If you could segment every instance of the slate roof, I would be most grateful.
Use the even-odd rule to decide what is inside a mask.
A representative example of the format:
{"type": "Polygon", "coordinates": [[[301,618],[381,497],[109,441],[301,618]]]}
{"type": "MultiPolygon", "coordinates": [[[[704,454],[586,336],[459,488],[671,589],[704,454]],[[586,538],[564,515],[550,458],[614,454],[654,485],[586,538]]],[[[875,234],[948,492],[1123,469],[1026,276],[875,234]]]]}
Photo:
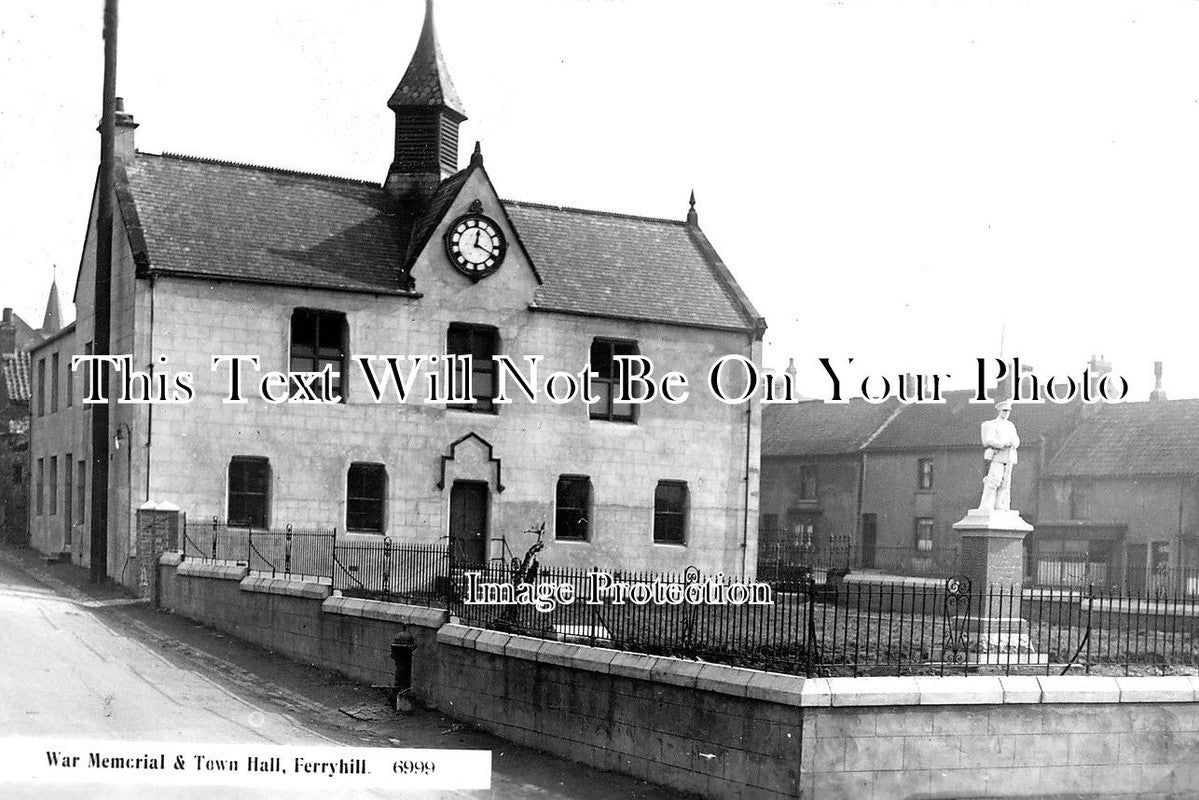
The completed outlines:
{"type": "Polygon", "coordinates": [[[1188,475],[1199,474],[1199,399],[1124,403],[1101,406],[1097,414],[1081,423],[1049,462],[1045,474],[1053,477],[1188,475]]]}
{"type": "Polygon", "coordinates": [[[855,453],[879,430],[899,406],[893,401],[873,405],[864,401],[854,401],[844,404],[827,403],[819,399],[792,404],[764,405],[762,412],[762,434],[761,451],[763,457],[826,455],[855,453]]]}
{"type": "Polygon", "coordinates": [[[536,294],[537,307],[579,313],[745,329],[753,326],[757,314],[734,283],[697,228],[689,227],[685,222],[565,208],[507,200],[505,206],[544,281],[536,294]]]}
{"type": "Polygon", "coordinates": [[[453,85],[436,37],[433,15],[432,2],[427,2],[424,23],[416,48],[404,75],[388,102],[388,106],[394,109],[405,106],[443,106],[464,119],[466,115],[461,101],[453,85]]]}
{"type": "Polygon", "coordinates": [[[14,354],[4,354],[2,358],[3,385],[8,401],[27,402],[31,399],[30,358],[29,353],[25,351],[19,351],[14,354]]]}
{"type": "MultiPolygon", "coordinates": [[[[972,447],[980,447],[980,428],[982,421],[996,417],[992,403],[978,404],[968,402],[974,395],[973,390],[944,392],[945,404],[914,404],[906,406],[865,449],[872,451],[972,447]]],[[[1016,404],[1010,419],[1016,426],[1023,446],[1036,446],[1041,435],[1064,437],[1079,417],[1079,403],[1059,405],[1047,402],[1038,404],[1016,404]]]]}
{"type": "Polygon", "coordinates": [[[404,284],[399,266],[400,241],[390,205],[379,184],[180,156],[139,154],[125,169],[131,202],[121,197],[126,226],[136,228],[144,239],[145,252],[142,259],[157,272],[277,284],[379,292],[401,292],[404,284]]]}
{"type": "MultiPolygon", "coordinates": [[[[444,181],[424,217],[416,222],[410,234],[398,220],[387,193],[376,183],[183,156],[139,153],[118,178],[118,197],[140,274],[156,273],[338,290],[403,294],[410,288],[405,267],[418,247],[464,180],[466,170],[444,181]]],[[[700,230],[683,222],[506,201],[504,207],[541,280],[533,304],[538,308],[601,316],[751,331],[760,324],[756,313],[700,230]]]]}

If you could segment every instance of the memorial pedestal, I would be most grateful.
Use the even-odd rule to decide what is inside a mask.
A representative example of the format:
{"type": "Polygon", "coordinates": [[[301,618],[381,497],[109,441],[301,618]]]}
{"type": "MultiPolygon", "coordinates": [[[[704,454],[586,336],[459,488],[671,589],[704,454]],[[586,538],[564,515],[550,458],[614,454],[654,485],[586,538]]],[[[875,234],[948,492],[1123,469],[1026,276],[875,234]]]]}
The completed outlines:
{"type": "Polygon", "coordinates": [[[952,527],[961,535],[961,573],[971,580],[971,612],[967,625],[971,649],[977,652],[977,663],[984,665],[1043,665],[1048,662],[1045,656],[1034,651],[1028,632],[1028,623],[1020,616],[1024,562],[1024,537],[1034,529],[1014,510],[1005,511],[974,509],[952,527]]]}

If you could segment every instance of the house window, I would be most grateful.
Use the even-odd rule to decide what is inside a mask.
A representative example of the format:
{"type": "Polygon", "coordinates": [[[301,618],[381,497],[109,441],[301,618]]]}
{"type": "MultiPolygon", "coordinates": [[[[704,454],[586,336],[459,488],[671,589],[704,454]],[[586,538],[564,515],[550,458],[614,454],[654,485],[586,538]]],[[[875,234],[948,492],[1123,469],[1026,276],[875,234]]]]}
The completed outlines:
{"type": "Polygon", "coordinates": [[[49,461],[48,484],[48,513],[52,516],[58,514],[58,456],[52,456],[49,461]]]}
{"type": "Polygon", "coordinates": [[[1069,499],[1070,511],[1070,518],[1076,520],[1082,520],[1089,519],[1091,515],[1090,502],[1090,491],[1089,487],[1081,484],[1075,484],[1071,486],[1069,499]]]}
{"type": "Polygon", "coordinates": [[[266,528],[269,521],[270,468],[268,458],[237,456],[231,459],[229,467],[228,484],[228,505],[227,520],[230,525],[266,528]]]}
{"type": "Polygon", "coordinates": [[[363,463],[355,463],[350,466],[347,476],[347,500],[346,523],[348,531],[380,533],[384,532],[385,501],[387,482],[386,470],[383,464],[363,463]]]}
{"type": "Polygon", "coordinates": [[[915,523],[914,544],[915,548],[919,554],[927,555],[931,555],[933,548],[933,539],[935,520],[931,518],[916,518],[915,523]]]}
{"type": "Polygon", "coordinates": [[[639,351],[636,342],[597,338],[591,343],[589,363],[591,371],[597,375],[593,380],[593,390],[597,400],[590,408],[590,418],[596,419],[631,422],[635,421],[635,404],[617,402],[615,399],[618,387],[618,371],[615,357],[637,355],[639,351]]]}
{"type": "MultiPolygon", "coordinates": [[[[493,401],[496,389],[495,366],[493,359],[498,350],[498,331],[494,327],[454,323],[448,328],[446,351],[448,355],[470,356],[472,394],[476,401],[472,404],[452,404],[450,408],[473,411],[495,413],[496,407],[493,401]]],[[[463,367],[458,366],[454,377],[460,387],[466,382],[463,367]]]]}
{"type": "MultiPolygon", "coordinates": [[[[289,369],[293,372],[319,372],[328,367],[333,371],[329,393],[344,400],[342,390],[348,346],[348,327],[344,313],[306,309],[295,309],[291,321],[291,343],[289,369]]],[[[298,381],[293,381],[293,396],[306,396],[307,390],[301,389],[298,381]]]]}
{"type": "Polygon", "coordinates": [[[75,518],[80,522],[84,520],[86,508],[86,460],[80,459],[77,463],[77,474],[76,487],[74,498],[76,505],[75,518]]]}
{"type": "Polygon", "coordinates": [[[817,499],[817,467],[814,465],[800,466],[800,499],[803,500],[813,501],[817,499]]]}
{"type": "Polygon", "coordinates": [[[39,358],[37,366],[38,402],[38,417],[44,416],[46,411],[46,388],[45,384],[46,378],[46,362],[44,358],[39,358]]]}
{"type": "Polygon", "coordinates": [[[588,476],[579,476],[563,475],[558,478],[556,494],[555,538],[565,540],[587,541],[589,535],[589,524],[591,497],[591,482],[588,476]]]}
{"type": "Polygon", "coordinates": [[[1170,559],[1169,554],[1170,546],[1168,542],[1161,541],[1151,542],[1150,551],[1150,567],[1154,575],[1162,575],[1168,571],[1170,559]]]}
{"type": "Polygon", "coordinates": [[[687,483],[679,481],[660,481],[657,485],[655,494],[653,541],[657,543],[685,544],[686,534],[688,495],[687,483]]]}
{"type": "Polygon", "coordinates": [[[37,459],[36,483],[36,514],[41,516],[44,512],[44,458],[37,459]]]}
{"type": "Polygon", "coordinates": [[[799,509],[793,508],[788,510],[786,517],[786,522],[788,534],[787,542],[789,546],[804,549],[810,549],[814,547],[816,539],[816,522],[814,517],[810,512],[806,513],[799,509]]]}
{"type": "Polygon", "coordinates": [[[66,403],[66,407],[70,408],[73,404],[73,396],[74,374],[70,364],[70,358],[68,358],[65,367],[65,381],[66,403]]]}
{"type": "Polygon", "coordinates": [[[918,483],[918,489],[922,491],[928,491],[934,489],[934,462],[932,458],[920,458],[917,463],[918,483]]]}
{"type": "Polygon", "coordinates": [[[59,358],[59,353],[52,354],[50,371],[51,373],[51,394],[50,409],[51,413],[57,413],[59,405],[59,367],[60,363],[59,358]]]}
{"type": "Polygon", "coordinates": [[[15,486],[19,486],[22,481],[22,466],[18,463],[14,463],[12,466],[12,484],[15,486]]]}

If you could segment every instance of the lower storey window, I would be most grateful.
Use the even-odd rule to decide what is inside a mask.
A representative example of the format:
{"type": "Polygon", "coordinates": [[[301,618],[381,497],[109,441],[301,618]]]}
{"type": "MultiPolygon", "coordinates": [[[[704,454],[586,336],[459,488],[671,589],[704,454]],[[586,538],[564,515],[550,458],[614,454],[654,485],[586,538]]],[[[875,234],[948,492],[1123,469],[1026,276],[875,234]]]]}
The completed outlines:
{"type": "Polygon", "coordinates": [[[591,483],[589,477],[563,475],[558,480],[556,492],[556,517],[555,538],[562,540],[572,540],[583,541],[588,540],[591,493],[591,483]]]}
{"type": "Polygon", "coordinates": [[[655,493],[653,539],[655,543],[685,544],[686,532],[688,496],[687,483],[680,481],[659,481],[655,493]]]}
{"type": "Polygon", "coordinates": [[[227,520],[229,525],[260,527],[266,528],[269,523],[269,502],[270,472],[269,460],[265,458],[239,456],[231,459],[229,467],[228,484],[228,505],[227,520]]]}
{"type": "Polygon", "coordinates": [[[918,553],[926,555],[931,555],[933,548],[933,536],[935,520],[931,518],[916,518],[915,523],[914,546],[918,553]]]}
{"type": "Polygon", "coordinates": [[[386,487],[387,481],[385,468],[382,464],[356,463],[350,466],[347,476],[347,500],[346,523],[348,531],[381,533],[385,531],[384,519],[386,487]]]}

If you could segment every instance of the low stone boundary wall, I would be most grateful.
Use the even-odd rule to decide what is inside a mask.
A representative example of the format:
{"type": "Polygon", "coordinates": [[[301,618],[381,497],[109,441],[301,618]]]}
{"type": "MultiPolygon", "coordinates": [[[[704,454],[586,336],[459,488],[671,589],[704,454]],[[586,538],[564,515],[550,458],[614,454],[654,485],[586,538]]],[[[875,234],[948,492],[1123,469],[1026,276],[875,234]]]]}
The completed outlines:
{"type": "Polygon", "coordinates": [[[618,770],[654,782],[718,798],[785,798],[797,796],[800,785],[802,712],[798,699],[804,680],[752,670],[561,643],[449,624],[440,629],[442,684],[439,690],[442,712],[470,722],[511,740],[604,769],[618,770]]]}
{"type": "Polygon", "coordinates": [[[289,579],[249,576],[245,566],[189,561],[178,562],[164,556],[159,567],[160,603],[161,607],[288,656],[375,685],[392,685],[396,668],[390,654],[390,643],[398,633],[413,635],[417,648],[413,656],[413,683],[417,696],[432,703],[437,683],[437,630],[448,618],[444,610],[344,597],[331,597],[329,585],[289,579]]]}

